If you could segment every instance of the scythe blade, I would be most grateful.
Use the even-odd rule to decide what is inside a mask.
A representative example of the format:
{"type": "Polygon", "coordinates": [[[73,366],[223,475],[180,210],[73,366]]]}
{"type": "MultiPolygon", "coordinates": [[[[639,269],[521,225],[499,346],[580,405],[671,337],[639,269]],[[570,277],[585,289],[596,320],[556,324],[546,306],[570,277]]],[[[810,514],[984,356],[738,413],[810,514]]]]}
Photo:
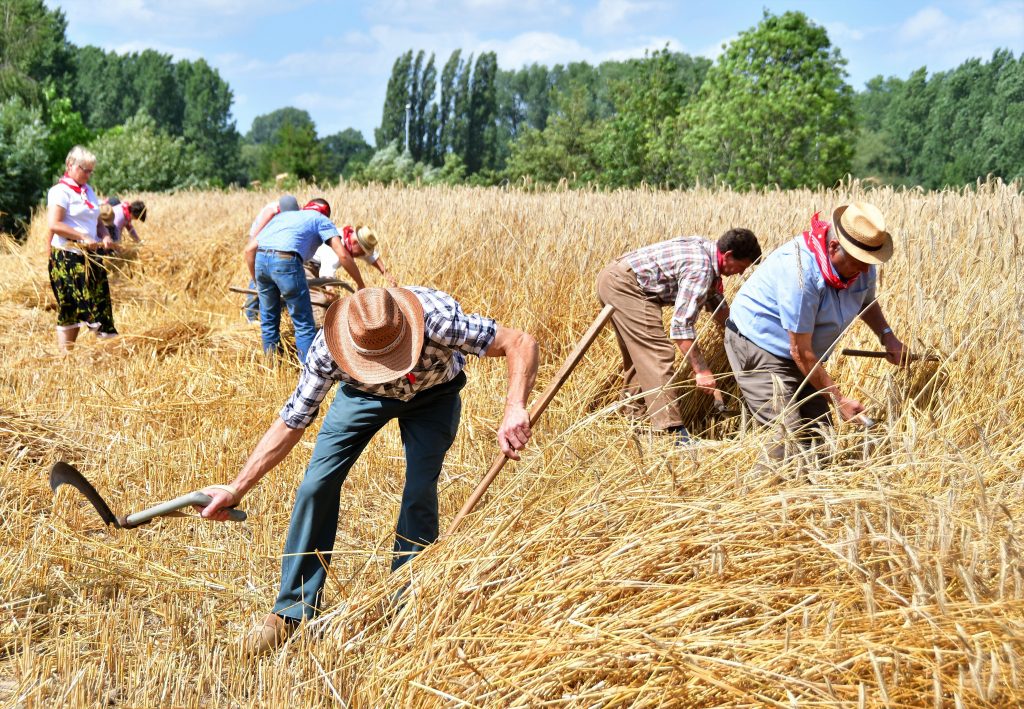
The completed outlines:
{"type": "Polygon", "coordinates": [[[60,485],[65,484],[72,486],[84,495],[97,511],[105,524],[109,525],[113,524],[117,529],[122,526],[103,498],[87,479],[74,467],[60,460],[52,466],[49,476],[49,482],[51,489],[55,492],[60,485]]]}

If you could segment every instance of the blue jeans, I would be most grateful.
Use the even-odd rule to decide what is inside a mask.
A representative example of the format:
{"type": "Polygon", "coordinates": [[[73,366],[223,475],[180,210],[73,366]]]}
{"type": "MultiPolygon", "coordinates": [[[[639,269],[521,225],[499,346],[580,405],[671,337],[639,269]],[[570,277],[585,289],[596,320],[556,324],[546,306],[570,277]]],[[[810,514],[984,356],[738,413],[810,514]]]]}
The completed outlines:
{"type": "MultiPolygon", "coordinates": [[[[258,294],[247,294],[243,306],[243,311],[246,318],[250,323],[257,322],[259,317],[259,305],[258,294]]],[[[247,288],[251,290],[256,290],[256,284],[255,280],[250,280],[247,288]]]]}
{"type": "Polygon", "coordinates": [[[259,298],[261,329],[263,348],[265,352],[277,352],[280,347],[281,300],[283,299],[294,325],[297,351],[300,363],[304,362],[305,358],[316,332],[309,291],[301,259],[297,254],[284,254],[277,252],[258,251],[256,259],[256,282],[259,298]]]}
{"type": "Polygon", "coordinates": [[[392,419],[398,419],[406,460],[406,476],[393,551],[392,572],[438,537],[437,483],[445,456],[457,433],[461,411],[460,392],[466,382],[465,374],[461,373],[452,381],[419,392],[409,401],[379,397],[342,384],[324,419],[304,478],[297,491],[284,551],[280,592],[272,612],[296,620],[315,615],[322,608],[322,595],[338,526],[341,489],[349,471],[376,432],[392,419]]]}

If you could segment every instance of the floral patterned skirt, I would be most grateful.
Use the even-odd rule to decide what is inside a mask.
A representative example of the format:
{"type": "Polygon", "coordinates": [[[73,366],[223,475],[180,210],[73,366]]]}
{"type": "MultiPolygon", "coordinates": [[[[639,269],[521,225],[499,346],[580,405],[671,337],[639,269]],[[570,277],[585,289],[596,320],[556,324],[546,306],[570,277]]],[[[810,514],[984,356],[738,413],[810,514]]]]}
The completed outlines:
{"type": "Polygon", "coordinates": [[[51,249],[48,268],[51,287],[58,305],[58,327],[70,327],[84,323],[95,329],[102,335],[116,335],[112,312],[112,306],[107,274],[101,260],[94,256],[56,249],[51,249]]]}

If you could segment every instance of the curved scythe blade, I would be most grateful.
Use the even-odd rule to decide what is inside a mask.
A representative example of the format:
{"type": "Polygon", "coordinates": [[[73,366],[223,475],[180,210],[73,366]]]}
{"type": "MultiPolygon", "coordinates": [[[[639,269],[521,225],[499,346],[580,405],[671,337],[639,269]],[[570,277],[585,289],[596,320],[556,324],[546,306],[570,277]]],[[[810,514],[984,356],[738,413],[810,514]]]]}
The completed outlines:
{"type": "Polygon", "coordinates": [[[51,489],[55,492],[60,485],[65,484],[70,485],[80,491],[94,507],[106,525],[112,524],[117,528],[122,527],[116,517],[98,492],[86,478],[74,467],[60,460],[52,466],[49,476],[49,482],[51,489]]]}

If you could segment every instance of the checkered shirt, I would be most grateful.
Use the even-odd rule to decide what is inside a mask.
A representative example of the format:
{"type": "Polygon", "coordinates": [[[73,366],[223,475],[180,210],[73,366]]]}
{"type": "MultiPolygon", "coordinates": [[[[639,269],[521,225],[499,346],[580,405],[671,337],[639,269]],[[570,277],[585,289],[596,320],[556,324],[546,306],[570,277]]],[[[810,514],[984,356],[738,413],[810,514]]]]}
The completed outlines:
{"type": "Polygon", "coordinates": [[[378,396],[408,401],[419,391],[451,381],[462,371],[466,363],[465,354],[483,356],[496,337],[498,324],[492,319],[478,314],[465,314],[457,301],[447,293],[423,287],[409,287],[423,305],[425,328],[423,348],[418,361],[409,375],[384,384],[370,385],[358,382],[342,370],[330,355],[322,330],[316,336],[309,350],[295,390],[280,412],[280,417],[290,429],[307,428],[318,415],[320,405],[335,382],[343,382],[361,391],[378,396]]]}
{"type": "Polygon", "coordinates": [[[670,338],[675,339],[697,339],[695,326],[701,306],[712,313],[723,300],[720,290],[722,283],[718,267],[716,242],[699,237],[693,236],[676,238],[648,246],[626,254],[622,257],[632,269],[643,292],[658,303],[676,306],[670,325],[670,338]]]}

